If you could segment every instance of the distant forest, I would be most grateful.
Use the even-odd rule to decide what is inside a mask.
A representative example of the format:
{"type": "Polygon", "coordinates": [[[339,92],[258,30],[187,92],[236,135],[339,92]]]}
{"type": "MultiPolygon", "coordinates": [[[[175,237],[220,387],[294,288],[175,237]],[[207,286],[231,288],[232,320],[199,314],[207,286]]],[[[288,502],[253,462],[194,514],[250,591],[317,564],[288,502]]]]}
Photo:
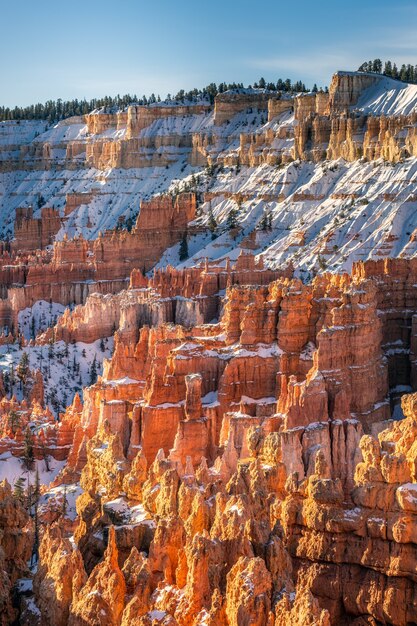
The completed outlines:
{"type": "MultiPolygon", "coordinates": [[[[161,98],[152,94],[148,97],[139,98],[135,95],[126,94],[122,96],[111,97],[107,96],[99,99],[85,100],[76,99],[67,101],[59,100],[50,100],[43,104],[39,103],[25,107],[0,107],[0,121],[15,120],[45,120],[50,123],[55,122],[74,116],[87,114],[96,109],[103,108],[108,112],[125,109],[132,104],[146,105],[161,102],[161,98]]],[[[235,83],[227,84],[223,82],[218,85],[212,83],[202,89],[194,89],[190,91],[180,90],[175,96],[167,95],[166,101],[181,102],[195,102],[201,100],[209,100],[212,104],[216,95],[231,89],[244,89],[243,83],[235,83]]],[[[262,78],[252,86],[273,91],[296,92],[308,92],[303,82],[299,81],[292,83],[290,79],[279,79],[276,83],[267,82],[262,78]]],[[[312,90],[318,91],[316,84],[312,90]]]]}
{"type": "Polygon", "coordinates": [[[375,59],[372,61],[364,62],[358,69],[358,71],[378,73],[404,82],[417,84],[417,65],[407,64],[402,64],[400,68],[398,68],[397,64],[387,60],[384,65],[380,59],[375,59]]]}

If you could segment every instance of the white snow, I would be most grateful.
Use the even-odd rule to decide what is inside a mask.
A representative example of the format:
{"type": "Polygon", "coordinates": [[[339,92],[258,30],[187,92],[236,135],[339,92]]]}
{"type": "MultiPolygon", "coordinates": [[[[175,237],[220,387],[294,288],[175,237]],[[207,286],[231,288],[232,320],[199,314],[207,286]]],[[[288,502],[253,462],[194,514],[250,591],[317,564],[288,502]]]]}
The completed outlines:
{"type": "Polygon", "coordinates": [[[25,308],[19,312],[18,317],[19,330],[27,340],[36,337],[37,334],[44,331],[49,327],[55,325],[57,320],[64,312],[67,307],[58,303],[51,303],[41,300],[36,302],[32,307],[25,308]]]}
{"type": "MultiPolygon", "coordinates": [[[[89,344],[79,342],[67,345],[62,340],[51,345],[30,345],[19,348],[18,343],[0,346],[0,370],[10,373],[13,367],[15,371],[23,352],[29,355],[29,364],[31,369],[40,369],[43,375],[45,390],[45,395],[49,408],[57,415],[58,411],[63,411],[72,401],[76,392],[81,394],[84,387],[90,384],[90,371],[94,358],[96,359],[97,373],[101,373],[104,359],[110,357],[113,349],[113,337],[104,340],[104,353],[101,349],[101,339],[89,344]]],[[[18,400],[22,400],[22,390],[17,378],[12,391],[18,400]]]]}
{"type": "Polygon", "coordinates": [[[60,485],[50,489],[43,494],[42,495],[39,502],[40,510],[45,509],[50,506],[52,501],[54,502],[56,506],[61,507],[65,496],[66,500],[66,517],[73,521],[75,520],[77,515],[76,510],[76,500],[83,492],[83,490],[79,484],[70,484],[68,485],[60,485]]]}
{"type": "Polygon", "coordinates": [[[417,506],[417,483],[406,483],[397,488],[397,493],[401,494],[404,500],[408,502],[413,505],[417,506]]]}
{"type": "Polygon", "coordinates": [[[32,470],[28,471],[20,458],[13,456],[10,452],[6,452],[0,455],[0,482],[5,479],[13,486],[17,479],[23,477],[27,486],[28,481],[32,486],[35,481],[36,471],[38,471],[40,483],[43,485],[47,485],[53,481],[65,465],[66,461],[60,461],[50,458],[49,463],[50,471],[47,471],[45,460],[36,460],[32,470]]]}
{"type": "Polygon", "coordinates": [[[384,76],[379,77],[374,75],[380,79],[362,93],[357,103],[352,107],[356,110],[369,115],[388,115],[393,116],[406,115],[417,111],[417,85],[404,83],[384,76]]]}

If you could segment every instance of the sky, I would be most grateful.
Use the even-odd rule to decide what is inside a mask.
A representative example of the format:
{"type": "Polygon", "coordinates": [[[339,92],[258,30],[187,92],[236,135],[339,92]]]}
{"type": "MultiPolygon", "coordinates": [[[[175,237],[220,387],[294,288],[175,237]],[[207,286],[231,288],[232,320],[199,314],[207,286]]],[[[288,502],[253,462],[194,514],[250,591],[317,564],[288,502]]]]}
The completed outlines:
{"type": "Polygon", "coordinates": [[[263,76],[268,81],[288,78],[305,82],[308,87],[329,85],[333,71],[354,70],[364,61],[372,58],[391,59],[399,63],[417,63],[417,1],[367,0],[333,1],[289,0],[126,0],[119,2],[104,0],[72,0],[68,2],[23,0],[17,3],[0,0],[0,106],[22,106],[51,99],[89,98],[128,93],[142,95],[175,93],[181,89],[201,88],[211,82],[241,82],[248,86],[263,76]]]}

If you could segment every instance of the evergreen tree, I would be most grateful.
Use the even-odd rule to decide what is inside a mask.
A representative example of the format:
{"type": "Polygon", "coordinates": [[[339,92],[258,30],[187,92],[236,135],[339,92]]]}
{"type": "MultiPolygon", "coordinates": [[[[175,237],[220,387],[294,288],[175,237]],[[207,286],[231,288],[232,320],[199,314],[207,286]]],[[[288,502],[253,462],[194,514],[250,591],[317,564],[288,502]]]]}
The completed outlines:
{"type": "Polygon", "coordinates": [[[15,435],[20,425],[20,417],[18,413],[13,409],[9,412],[8,419],[8,426],[14,435],[15,435]]]}
{"type": "Polygon", "coordinates": [[[10,375],[8,371],[6,370],[3,375],[3,381],[5,393],[6,395],[9,393],[10,389],[10,375]]]}
{"type": "Polygon", "coordinates": [[[216,233],[217,223],[214,217],[213,212],[211,207],[210,205],[208,223],[208,227],[211,233],[212,240],[216,238],[216,233]]]}
{"type": "Polygon", "coordinates": [[[25,479],[21,476],[15,481],[13,489],[13,495],[15,499],[21,502],[25,501],[24,500],[25,492],[24,487],[25,483],[25,479]]]}
{"type": "Polygon", "coordinates": [[[374,59],[372,66],[372,71],[377,73],[381,73],[382,71],[382,63],[380,59],[374,59]]]}
{"type": "Polygon", "coordinates": [[[97,381],[97,369],[96,356],[94,356],[90,371],[90,380],[89,384],[92,385],[97,381]]]}
{"type": "Polygon", "coordinates": [[[179,252],[179,260],[182,261],[186,260],[189,256],[188,247],[187,235],[188,234],[184,233],[180,243],[179,252]]]}
{"type": "MultiPolygon", "coordinates": [[[[105,346],[103,338],[101,338],[100,343],[100,348],[101,352],[105,352],[105,346]]],[[[74,359],[75,361],[75,356],[74,359]]]]}
{"type": "Polygon", "coordinates": [[[33,491],[34,503],[36,508],[40,498],[40,479],[39,472],[38,468],[36,468],[35,479],[34,489],[33,491]]]}
{"type": "Polygon", "coordinates": [[[411,64],[402,64],[400,70],[398,70],[397,65],[390,60],[387,61],[383,64],[381,60],[378,58],[371,61],[363,63],[358,69],[358,71],[363,71],[376,73],[385,75],[394,79],[410,83],[417,83],[417,75],[416,68],[411,64]]]}
{"type": "Polygon", "coordinates": [[[33,435],[28,425],[25,431],[24,442],[23,457],[23,461],[26,468],[29,472],[33,468],[34,462],[33,438],[33,435]]]}
{"type": "Polygon", "coordinates": [[[265,210],[259,223],[259,228],[264,231],[269,230],[272,228],[272,215],[270,211],[265,210]]]}
{"type": "Polygon", "coordinates": [[[66,517],[68,505],[67,494],[67,487],[65,484],[63,494],[63,500],[62,504],[61,515],[64,519],[65,515],[66,517]]]}
{"type": "Polygon", "coordinates": [[[44,439],[43,438],[40,445],[41,449],[41,454],[43,459],[45,463],[45,468],[48,473],[50,470],[50,456],[47,450],[44,439]]]}
{"type": "Polygon", "coordinates": [[[17,375],[21,383],[22,388],[26,382],[29,374],[29,358],[28,353],[24,351],[21,356],[19,363],[16,370],[17,375]]]}
{"type": "Polygon", "coordinates": [[[392,65],[391,61],[387,61],[384,66],[384,75],[391,77],[392,75],[392,65]]]}
{"type": "Polygon", "coordinates": [[[31,562],[31,566],[38,562],[39,554],[39,531],[38,508],[38,502],[35,502],[34,515],[34,541],[32,549],[31,562]]]}
{"type": "Polygon", "coordinates": [[[236,208],[232,207],[229,212],[227,219],[227,226],[229,230],[231,230],[237,228],[238,224],[238,212],[236,208]]]}
{"type": "Polygon", "coordinates": [[[13,389],[15,382],[15,372],[13,364],[13,362],[10,367],[10,375],[9,373],[10,381],[10,387],[11,393],[13,396],[13,389]]]}

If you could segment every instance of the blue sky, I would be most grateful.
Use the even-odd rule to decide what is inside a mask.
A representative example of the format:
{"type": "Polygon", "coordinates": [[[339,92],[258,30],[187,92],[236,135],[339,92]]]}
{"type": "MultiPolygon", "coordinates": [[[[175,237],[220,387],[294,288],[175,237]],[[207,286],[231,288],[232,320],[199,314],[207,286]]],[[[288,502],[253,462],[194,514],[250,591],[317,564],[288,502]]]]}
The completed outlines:
{"type": "Polygon", "coordinates": [[[212,81],[252,83],[263,75],[268,81],[281,78],[302,79],[308,86],[329,84],[331,75],[336,69],[354,69],[365,60],[376,57],[417,64],[417,2],[353,0],[349,2],[328,1],[282,0],[205,0],[127,0],[118,3],[92,0],[61,2],[46,0],[23,0],[13,3],[3,1],[0,5],[0,105],[24,105],[49,99],[89,98],[126,93],[165,95],[186,88],[201,87],[212,81]]]}

